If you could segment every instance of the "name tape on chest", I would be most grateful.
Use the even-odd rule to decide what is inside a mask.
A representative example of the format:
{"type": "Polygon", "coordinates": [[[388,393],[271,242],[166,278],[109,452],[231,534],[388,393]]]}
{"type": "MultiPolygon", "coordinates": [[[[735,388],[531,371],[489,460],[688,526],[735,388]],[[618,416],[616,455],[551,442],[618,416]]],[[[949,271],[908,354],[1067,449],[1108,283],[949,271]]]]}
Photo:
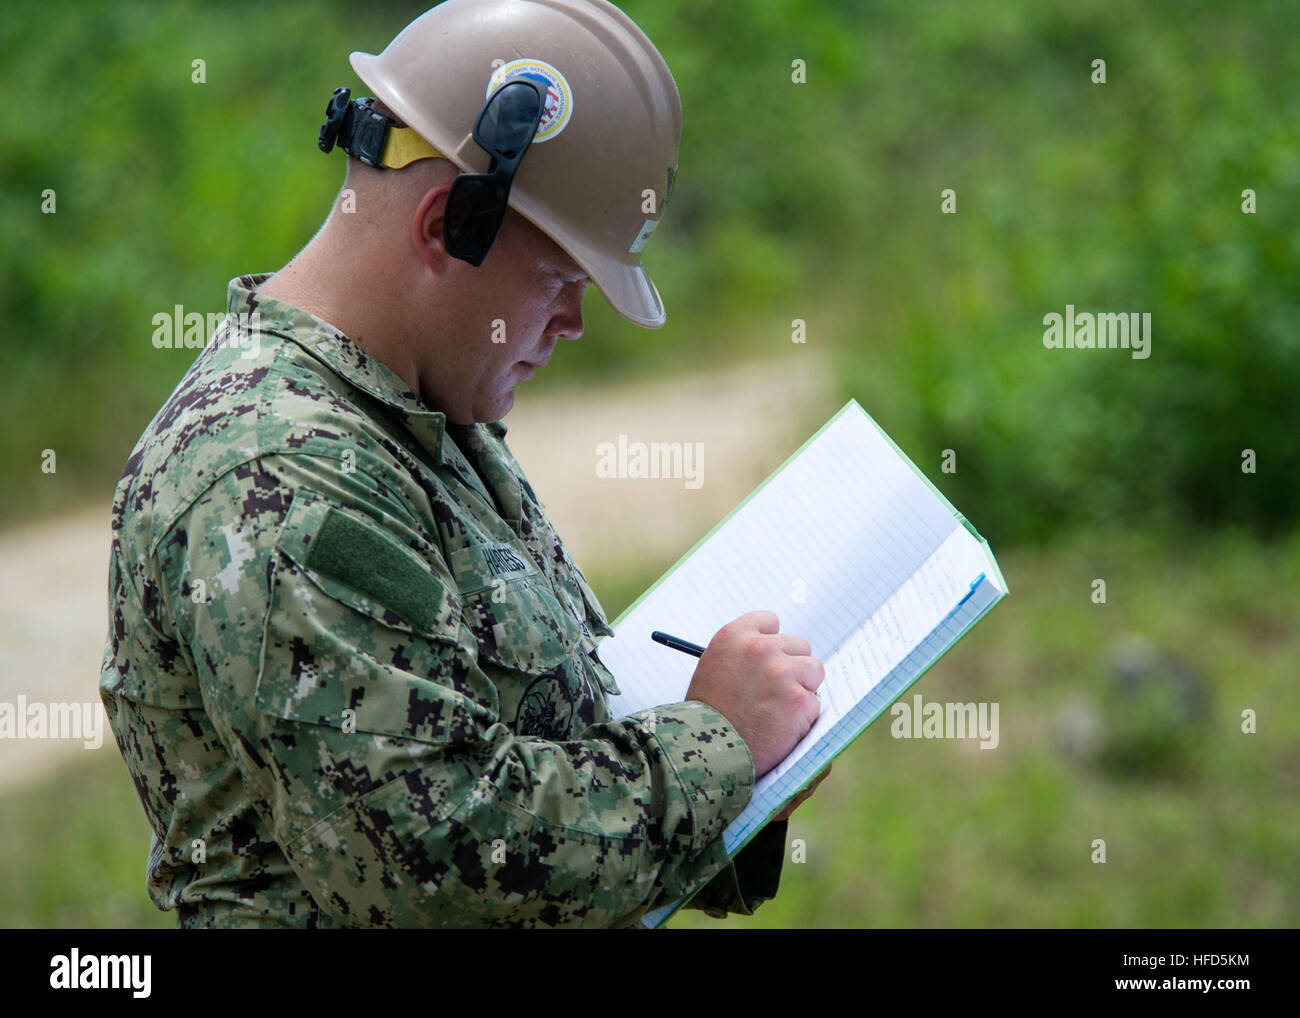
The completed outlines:
{"type": "Polygon", "coordinates": [[[528,570],[528,566],[515,550],[506,545],[497,545],[493,546],[483,546],[482,550],[484,562],[493,576],[506,575],[528,570]]]}

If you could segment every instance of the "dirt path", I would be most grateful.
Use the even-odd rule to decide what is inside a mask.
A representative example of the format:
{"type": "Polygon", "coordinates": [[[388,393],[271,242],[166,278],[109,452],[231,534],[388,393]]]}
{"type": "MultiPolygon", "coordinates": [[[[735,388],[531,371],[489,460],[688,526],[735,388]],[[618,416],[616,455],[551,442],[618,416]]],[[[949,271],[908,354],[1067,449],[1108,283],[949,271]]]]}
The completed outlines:
{"type": "MultiPolygon", "coordinates": [[[[531,393],[526,385],[517,390],[515,407],[507,418],[508,441],[568,547],[586,572],[616,570],[621,563],[679,556],[837,408],[822,358],[803,349],[787,359],[645,385],[531,393]],[[685,478],[635,479],[597,477],[597,444],[618,443],[620,434],[629,442],[703,443],[699,488],[687,488],[685,478]]],[[[0,738],[0,789],[35,780],[86,752],[114,766],[117,752],[99,703],[97,685],[107,623],[106,591],[109,544],[109,505],[0,534],[0,704],[62,703],[92,704],[102,723],[103,746],[89,750],[81,740],[0,738]]]]}

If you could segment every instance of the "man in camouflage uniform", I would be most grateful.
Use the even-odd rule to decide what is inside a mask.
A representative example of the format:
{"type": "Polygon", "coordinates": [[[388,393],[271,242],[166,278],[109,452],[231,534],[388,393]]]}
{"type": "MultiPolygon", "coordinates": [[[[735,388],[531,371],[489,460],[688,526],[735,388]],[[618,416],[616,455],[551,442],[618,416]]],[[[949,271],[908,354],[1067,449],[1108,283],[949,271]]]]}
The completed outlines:
{"type": "Polygon", "coordinates": [[[624,926],[684,895],[711,914],[748,913],[776,892],[790,807],[729,862],[720,835],[748,802],[755,779],[782,758],[814,722],[821,669],[800,638],[778,633],[774,615],[752,612],[714,637],[685,701],[616,720],[605,700],[618,686],[597,655],[596,640],[611,632],[599,603],[504,442],[513,387],[546,361],[559,338],[581,334],[581,298],[593,275],[540,227],[511,211],[488,259],[476,268],[444,251],[444,212],[460,168],[447,158],[424,158],[397,173],[350,158],[346,186],[327,225],[282,272],[230,281],[227,319],[131,452],[115,497],[109,633],[100,690],[152,830],[146,886],[158,908],[178,910],[178,926],[624,926]],[[509,341],[479,342],[500,319],[509,341]],[[358,213],[340,212],[350,193],[358,213]]]}

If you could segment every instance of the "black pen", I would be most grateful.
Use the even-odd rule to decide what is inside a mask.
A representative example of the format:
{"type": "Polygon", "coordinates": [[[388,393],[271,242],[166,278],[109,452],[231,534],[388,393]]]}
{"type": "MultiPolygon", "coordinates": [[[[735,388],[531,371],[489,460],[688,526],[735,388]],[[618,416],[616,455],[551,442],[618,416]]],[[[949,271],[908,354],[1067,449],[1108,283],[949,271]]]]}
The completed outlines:
{"type": "Polygon", "coordinates": [[[668,647],[691,655],[699,658],[705,651],[704,647],[659,631],[654,631],[651,635],[651,639],[668,647]]]}

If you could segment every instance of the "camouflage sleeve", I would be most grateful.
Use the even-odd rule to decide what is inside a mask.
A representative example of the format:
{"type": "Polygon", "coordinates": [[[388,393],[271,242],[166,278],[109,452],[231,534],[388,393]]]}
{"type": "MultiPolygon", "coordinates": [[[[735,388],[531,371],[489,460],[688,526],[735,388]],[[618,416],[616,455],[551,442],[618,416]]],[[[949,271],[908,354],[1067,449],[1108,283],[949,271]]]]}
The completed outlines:
{"type": "Polygon", "coordinates": [[[721,831],[745,808],[753,787],[753,761],[743,741],[719,711],[692,701],[588,726],[574,742],[518,736],[499,716],[497,689],[478,664],[476,639],[462,621],[456,586],[437,548],[386,485],[318,456],[266,456],[220,478],[159,540],[170,552],[163,587],[199,676],[205,706],[256,807],[299,877],[325,912],[355,926],[628,926],[650,909],[694,891],[727,864],[718,854],[721,831]],[[191,597],[195,578],[207,578],[206,604],[191,597]]]}

